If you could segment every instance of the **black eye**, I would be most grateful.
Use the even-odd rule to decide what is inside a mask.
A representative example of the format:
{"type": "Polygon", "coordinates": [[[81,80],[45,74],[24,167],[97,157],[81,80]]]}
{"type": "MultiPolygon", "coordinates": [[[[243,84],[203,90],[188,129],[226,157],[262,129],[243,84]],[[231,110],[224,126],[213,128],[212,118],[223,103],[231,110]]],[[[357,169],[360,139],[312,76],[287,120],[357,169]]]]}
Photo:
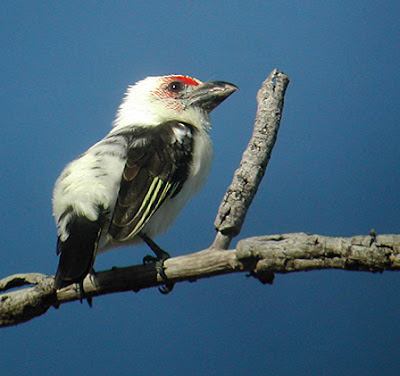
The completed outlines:
{"type": "Polygon", "coordinates": [[[177,93],[181,92],[185,87],[185,84],[183,82],[179,81],[174,81],[170,83],[167,88],[170,92],[177,93]]]}

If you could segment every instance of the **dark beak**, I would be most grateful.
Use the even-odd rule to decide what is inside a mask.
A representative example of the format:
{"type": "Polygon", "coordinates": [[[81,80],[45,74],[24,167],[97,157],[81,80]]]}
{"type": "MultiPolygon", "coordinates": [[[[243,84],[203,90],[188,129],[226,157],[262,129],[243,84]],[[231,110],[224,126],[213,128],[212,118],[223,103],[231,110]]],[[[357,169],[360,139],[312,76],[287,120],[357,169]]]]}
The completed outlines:
{"type": "Polygon", "coordinates": [[[194,106],[199,107],[209,113],[233,93],[238,90],[239,90],[237,86],[231,83],[226,82],[222,81],[215,81],[211,82],[206,82],[197,87],[192,91],[185,94],[183,98],[187,102],[189,106],[194,106]]]}

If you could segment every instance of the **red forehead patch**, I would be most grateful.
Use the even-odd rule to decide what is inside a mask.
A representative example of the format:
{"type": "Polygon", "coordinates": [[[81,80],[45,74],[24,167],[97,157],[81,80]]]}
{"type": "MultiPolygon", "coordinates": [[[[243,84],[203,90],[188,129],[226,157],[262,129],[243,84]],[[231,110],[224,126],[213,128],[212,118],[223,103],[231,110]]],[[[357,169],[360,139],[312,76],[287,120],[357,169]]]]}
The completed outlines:
{"type": "Polygon", "coordinates": [[[178,80],[182,82],[187,85],[189,85],[198,86],[201,82],[196,79],[192,78],[192,77],[180,75],[175,75],[177,76],[169,76],[168,79],[172,81],[174,80],[178,80]]]}

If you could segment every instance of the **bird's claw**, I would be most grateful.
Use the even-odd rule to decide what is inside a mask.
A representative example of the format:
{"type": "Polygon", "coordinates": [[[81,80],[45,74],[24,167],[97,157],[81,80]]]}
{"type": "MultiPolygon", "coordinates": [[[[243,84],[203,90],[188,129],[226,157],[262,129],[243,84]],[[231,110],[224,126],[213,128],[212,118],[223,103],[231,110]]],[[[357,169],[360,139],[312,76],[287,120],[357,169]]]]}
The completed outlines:
{"type": "Polygon", "coordinates": [[[143,259],[143,264],[151,263],[155,263],[155,267],[157,272],[166,284],[162,286],[159,289],[160,292],[165,295],[172,291],[173,287],[174,287],[174,283],[169,281],[165,273],[164,262],[166,260],[170,257],[169,253],[160,248],[156,243],[145,234],[141,234],[142,238],[145,242],[153,251],[156,255],[156,257],[150,255],[146,255],[143,259]]]}
{"type": "Polygon", "coordinates": [[[84,290],[83,285],[83,280],[77,284],[77,290],[79,299],[81,304],[83,303],[83,299],[86,299],[88,304],[91,309],[93,305],[92,302],[93,301],[92,296],[88,296],[84,290]]]}
{"type": "Polygon", "coordinates": [[[158,288],[159,292],[164,295],[170,294],[169,293],[172,291],[175,284],[174,282],[168,282],[164,285],[158,288]]]}
{"type": "Polygon", "coordinates": [[[172,291],[174,284],[173,282],[168,281],[168,278],[165,273],[164,262],[165,260],[169,258],[169,254],[168,253],[164,251],[167,256],[168,254],[168,257],[164,257],[161,259],[159,259],[155,257],[150,255],[146,255],[143,259],[143,264],[154,263],[156,271],[160,276],[165,283],[166,284],[160,287],[159,288],[160,293],[164,294],[165,295],[172,291]]]}

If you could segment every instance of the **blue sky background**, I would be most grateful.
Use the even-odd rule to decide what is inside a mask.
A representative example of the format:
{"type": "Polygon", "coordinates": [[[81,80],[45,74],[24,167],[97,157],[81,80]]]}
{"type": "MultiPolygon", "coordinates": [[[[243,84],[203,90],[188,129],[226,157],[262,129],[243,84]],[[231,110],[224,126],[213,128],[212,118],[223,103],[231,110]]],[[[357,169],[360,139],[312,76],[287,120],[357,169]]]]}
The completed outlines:
{"type": "MultiPolygon", "coordinates": [[[[269,168],[239,237],[301,231],[339,236],[366,234],[372,227],[379,233],[400,233],[399,27],[400,5],[398,1],[231,1],[146,1],[96,1],[64,1],[8,1],[2,2],[0,44],[1,109],[0,170],[0,277],[24,271],[54,274],[58,260],[55,254],[56,231],[51,212],[52,186],[64,165],[106,135],[127,85],[149,75],[186,74],[205,80],[226,80],[237,84],[241,89],[213,113],[215,157],[212,173],[204,190],[187,205],[172,230],[157,241],[174,256],[206,248],[214,238],[213,222],[219,204],[251,134],[256,106],[255,95],[262,81],[276,66],[291,77],[281,128],[269,168]]],[[[85,304],[69,303],[23,325],[0,330],[0,365],[2,375],[120,375],[398,375],[400,336],[400,274],[392,272],[380,274],[330,271],[277,275],[273,286],[265,286],[240,274],[180,284],[166,297],[154,289],[133,293],[115,294],[95,299],[93,310],[85,304]]],[[[106,253],[96,260],[96,270],[139,263],[148,250],[143,246],[106,253]]]]}

